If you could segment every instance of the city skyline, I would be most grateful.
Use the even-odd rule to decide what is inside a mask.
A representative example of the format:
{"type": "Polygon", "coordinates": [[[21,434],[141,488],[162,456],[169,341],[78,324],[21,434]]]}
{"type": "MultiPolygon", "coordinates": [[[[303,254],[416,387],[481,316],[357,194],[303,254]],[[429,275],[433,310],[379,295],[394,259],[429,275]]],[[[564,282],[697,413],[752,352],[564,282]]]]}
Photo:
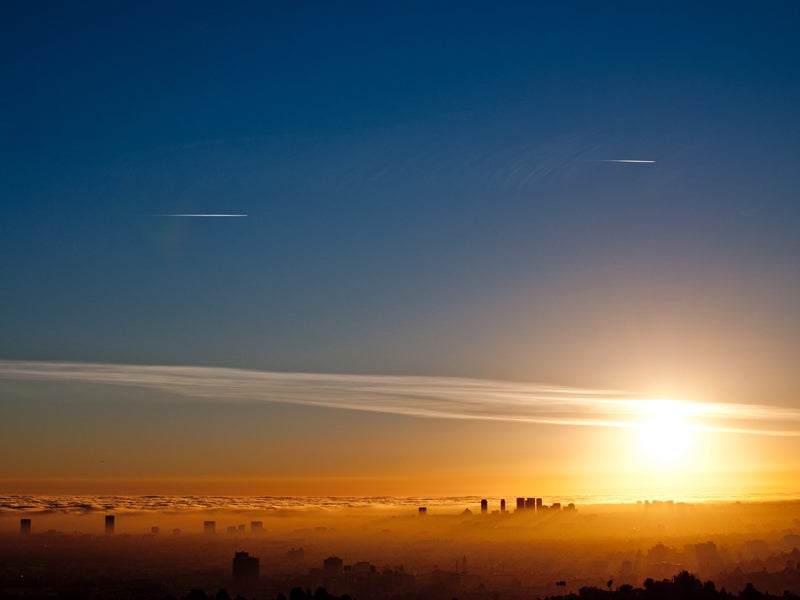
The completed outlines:
{"type": "Polygon", "coordinates": [[[431,513],[388,503],[383,510],[344,503],[317,511],[301,505],[289,510],[275,510],[284,498],[262,508],[265,527],[246,528],[247,512],[218,506],[210,522],[199,512],[158,509],[136,512],[76,511],[59,515],[66,532],[47,527],[57,515],[33,512],[32,522],[21,518],[19,531],[9,532],[0,513],[0,592],[9,597],[52,597],[53,593],[81,595],[86,591],[154,600],[220,598],[246,593],[247,598],[275,599],[308,597],[327,598],[329,594],[367,599],[432,597],[437,598],[502,596],[516,600],[558,593],[559,598],[686,597],[688,588],[704,598],[752,598],[754,587],[770,598],[795,598],[798,584],[798,501],[734,503],[639,502],[634,504],[564,506],[536,497],[520,497],[517,510],[498,511],[496,499],[488,503],[492,512],[480,513],[478,497],[435,506],[431,513]],[[119,515],[119,531],[103,534],[104,522],[119,515]],[[700,579],[714,582],[700,594],[700,579]],[[768,594],[775,589],[785,590],[778,596],[768,594]]]}

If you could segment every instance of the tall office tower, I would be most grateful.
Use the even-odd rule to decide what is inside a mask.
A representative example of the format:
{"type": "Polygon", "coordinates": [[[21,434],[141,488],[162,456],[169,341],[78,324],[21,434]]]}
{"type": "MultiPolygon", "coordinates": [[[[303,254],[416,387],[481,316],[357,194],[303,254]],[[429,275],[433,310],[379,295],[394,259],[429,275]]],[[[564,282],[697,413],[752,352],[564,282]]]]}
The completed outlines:
{"type": "Polygon", "coordinates": [[[482,514],[486,514],[488,510],[488,502],[486,499],[482,499],[481,502],[481,512],[482,514]]]}
{"type": "Polygon", "coordinates": [[[535,510],[535,498],[526,498],[525,501],[525,509],[528,510],[535,510]]]}
{"type": "Polygon", "coordinates": [[[343,560],[337,556],[333,556],[326,558],[323,562],[323,567],[324,571],[328,574],[339,574],[343,571],[344,565],[343,560]]]}
{"type": "Polygon", "coordinates": [[[210,535],[215,534],[216,528],[216,521],[204,521],[204,533],[210,535]]]}
{"type": "Polygon", "coordinates": [[[264,532],[263,524],[262,521],[252,521],[251,524],[251,533],[254,534],[260,534],[264,532]]]}
{"type": "Polygon", "coordinates": [[[500,508],[501,512],[505,512],[506,510],[506,501],[505,499],[501,499],[500,504],[500,508]]]}
{"type": "Polygon", "coordinates": [[[105,515],[105,533],[108,537],[114,535],[115,531],[115,519],[114,515],[105,515]]]}
{"type": "Polygon", "coordinates": [[[517,496],[516,501],[516,510],[520,511],[525,509],[525,499],[517,496]]]}
{"type": "Polygon", "coordinates": [[[24,536],[31,534],[31,518],[24,518],[20,520],[20,534],[24,536]]]}
{"type": "Polygon", "coordinates": [[[259,580],[259,558],[249,556],[249,552],[236,552],[233,561],[233,575],[234,583],[240,588],[252,589],[258,586],[259,580]]]}
{"type": "Polygon", "coordinates": [[[536,498],[535,501],[537,510],[541,510],[543,505],[543,499],[541,498],[536,498]]]}

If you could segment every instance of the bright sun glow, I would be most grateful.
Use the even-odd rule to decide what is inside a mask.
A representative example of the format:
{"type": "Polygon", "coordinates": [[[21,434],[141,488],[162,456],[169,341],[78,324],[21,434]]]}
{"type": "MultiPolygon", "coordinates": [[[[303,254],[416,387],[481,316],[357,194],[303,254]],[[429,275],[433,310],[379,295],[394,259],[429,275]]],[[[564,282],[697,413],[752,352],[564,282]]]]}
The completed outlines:
{"type": "Polygon", "coordinates": [[[658,399],[640,403],[641,421],[639,425],[640,447],[643,454],[643,460],[651,467],[662,469],[676,468],[685,464],[690,457],[693,443],[693,433],[691,425],[688,419],[691,413],[691,404],[672,400],[666,400],[658,399]]]}

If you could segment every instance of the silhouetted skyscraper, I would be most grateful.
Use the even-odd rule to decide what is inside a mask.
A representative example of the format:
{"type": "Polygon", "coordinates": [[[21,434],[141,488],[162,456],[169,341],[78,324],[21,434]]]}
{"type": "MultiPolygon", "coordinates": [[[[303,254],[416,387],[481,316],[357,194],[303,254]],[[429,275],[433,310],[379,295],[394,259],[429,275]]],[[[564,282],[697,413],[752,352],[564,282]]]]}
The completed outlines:
{"type": "Polygon", "coordinates": [[[105,533],[108,537],[114,535],[115,531],[115,519],[114,515],[105,515],[105,533]]]}
{"type": "Polygon", "coordinates": [[[262,521],[252,521],[251,524],[251,533],[255,534],[259,534],[264,532],[263,524],[262,521]]]}
{"type": "Polygon", "coordinates": [[[524,505],[526,510],[535,510],[535,498],[527,498],[524,505]]]}
{"type": "Polygon", "coordinates": [[[516,510],[520,511],[525,509],[525,499],[521,497],[517,497],[516,500],[516,510]]]}
{"type": "Polygon", "coordinates": [[[488,510],[488,502],[486,499],[482,499],[481,502],[481,512],[482,514],[486,514],[488,510]]]}
{"type": "Polygon", "coordinates": [[[20,519],[20,535],[31,535],[31,519],[27,518],[22,518],[24,519],[20,519]]]}
{"type": "Polygon", "coordinates": [[[216,528],[216,521],[204,521],[204,533],[210,535],[215,534],[216,528]]]}
{"type": "Polygon", "coordinates": [[[337,574],[342,572],[343,568],[343,560],[336,556],[332,556],[327,558],[323,561],[323,568],[327,574],[337,574]]]}
{"type": "Polygon", "coordinates": [[[253,589],[259,584],[259,558],[249,556],[249,552],[236,552],[233,561],[233,575],[234,583],[241,588],[253,589]]]}
{"type": "Polygon", "coordinates": [[[505,499],[501,499],[500,504],[500,508],[501,512],[505,512],[506,510],[506,501],[505,499]]]}
{"type": "Polygon", "coordinates": [[[419,516],[425,516],[427,512],[427,508],[425,507],[419,507],[418,512],[419,516]]]}
{"type": "Polygon", "coordinates": [[[541,510],[543,505],[543,499],[541,498],[536,498],[535,500],[536,508],[537,510],[541,510]]]}

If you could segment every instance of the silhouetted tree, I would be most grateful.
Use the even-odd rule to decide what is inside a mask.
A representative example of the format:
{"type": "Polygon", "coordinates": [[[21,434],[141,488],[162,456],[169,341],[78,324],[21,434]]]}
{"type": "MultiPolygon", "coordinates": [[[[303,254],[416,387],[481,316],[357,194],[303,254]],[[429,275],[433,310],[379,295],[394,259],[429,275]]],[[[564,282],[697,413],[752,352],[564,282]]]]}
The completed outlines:
{"type": "Polygon", "coordinates": [[[324,600],[328,598],[329,598],[329,594],[327,592],[326,588],[322,587],[318,587],[315,591],[314,595],[314,599],[317,600],[324,600]]]}
{"type": "Polygon", "coordinates": [[[689,600],[699,598],[703,586],[702,581],[688,571],[684,570],[675,575],[672,580],[674,587],[672,597],[689,600]]]}
{"type": "Polygon", "coordinates": [[[634,597],[634,588],[629,584],[624,584],[619,586],[615,594],[618,600],[632,600],[634,597]]]}
{"type": "Polygon", "coordinates": [[[578,592],[578,596],[580,600],[608,600],[608,593],[601,589],[596,587],[590,586],[581,587],[578,592]]]}
{"type": "Polygon", "coordinates": [[[217,592],[215,598],[215,600],[230,600],[230,596],[226,589],[224,588],[220,588],[217,592]]]}
{"type": "Polygon", "coordinates": [[[306,600],[307,597],[305,592],[299,587],[296,587],[291,589],[290,593],[289,600],[306,600]]]}
{"type": "Polygon", "coordinates": [[[740,600],[761,600],[764,598],[764,594],[757,590],[753,585],[753,584],[748,582],[745,588],[739,595],[740,600]]]}

